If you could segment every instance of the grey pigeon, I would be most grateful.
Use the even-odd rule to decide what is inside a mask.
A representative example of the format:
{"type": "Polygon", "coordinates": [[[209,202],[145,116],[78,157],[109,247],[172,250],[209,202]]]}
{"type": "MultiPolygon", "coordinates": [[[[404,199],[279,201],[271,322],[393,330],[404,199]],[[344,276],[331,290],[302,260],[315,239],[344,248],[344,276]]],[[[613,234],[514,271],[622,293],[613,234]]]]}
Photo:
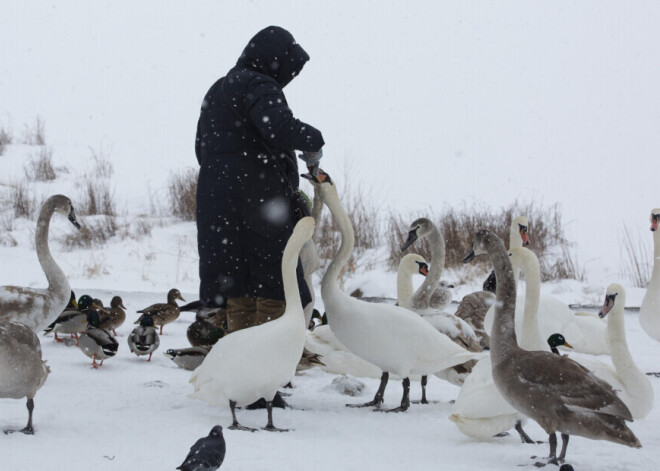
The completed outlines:
{"type": "Polygon", "coordinates": [[[225,442],[222,431],[222,426],[216,425],[211,430],[208,436],[200,439],[190,448],[190,451],[182,464],[177,469],[183,471],[215,471],[220,467],[224,459],[226,450],[225,446],[225,442]]]}

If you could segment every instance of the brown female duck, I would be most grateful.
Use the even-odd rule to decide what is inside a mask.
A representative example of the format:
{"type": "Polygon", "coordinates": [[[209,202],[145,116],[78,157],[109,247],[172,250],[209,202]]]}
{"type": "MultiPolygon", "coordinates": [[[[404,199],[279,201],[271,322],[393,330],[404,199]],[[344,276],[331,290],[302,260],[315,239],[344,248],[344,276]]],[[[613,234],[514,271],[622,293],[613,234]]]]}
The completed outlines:
{"type": "Polygon", "coordinates": [[[160,333],[162,336],[163,326],[175,321],[180,316],[180,310],[175,300],[185,301],[178,289],[172,289],[168,292],[167,299],[167,303],[160,303],[154,304],[136,312],[143,314],[134,324],[140,324],[145,314],[152,316],[155,325],[160,326],[160,333]]]}

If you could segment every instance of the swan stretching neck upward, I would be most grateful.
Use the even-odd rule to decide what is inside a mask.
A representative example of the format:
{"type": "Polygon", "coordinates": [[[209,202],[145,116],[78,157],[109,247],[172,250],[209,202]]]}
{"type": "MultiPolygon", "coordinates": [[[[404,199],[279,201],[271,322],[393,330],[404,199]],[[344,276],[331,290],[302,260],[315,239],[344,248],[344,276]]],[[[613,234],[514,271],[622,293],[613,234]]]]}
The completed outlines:
{"type": "Polygon", "coordinates": [[[660,257],[660,230],[657,229],[660,222],[660,207],[651,211],[651,230],[653,233],[654,246],[653,267],[652,275],[642,302],[640,309],[639,318],[641,326],[647,335],[660,343],[660,262],[657,261],[660,257]]]}
{"type": "Polygon", "coordinates": [[[556,464],[564,459],[570,435],[578,435],[594,439],[602,439],[633,447],[642,446],[625,422],[633,420],[630,411],[618,397],[611,386],[568,357],[555,355],[549,352],[523,350],[517,344],[514,322],[516,289],[512,266],[501,239],[489,231],[482,230],[477,233],[473,242],[473,249],[466,261],[478,254],[487,253],[494,264],[497,280],[497,289],[495,309],[495,320],[491,336],[491,354],[493,378],[498,389],[507,402],[520,412],[536,421],[549,434],[550,452],[547,462],[556,464]],[[556,457],[557,431],[561,433],[563,443],[560,455],[556,457]]]}
{"type": "Polygon", "coordinates": [[[195,391],[191,396],[213,405],[230,405],[233,421],[229,429],[254,430],[240,425],[236,419],[235,407],[250,404],[261,398],[266,400],[268,416],[268,422],[264,430],[275,431],[282,431],[274,427],[272,419],[272,401],[279,388],[287,384],[294,375],[302,355],[306,331],[303,310],[295,272],[299,253],[304,243],[311,238],[314,230],[314,219],[306,216],[296,224],[284,250],[282,261],[282,274],[286,305],[285,313],[279,318],[251,328],[237,331],[218,340],[199,367],[195,371],[190,380],[194,385],[195,391]]]}
{"type": "Polygon", "coordinates": [[[339,200],[336,187],[328,175],[319,170],[319,176],[311,178],[313,185],[319,189],[324,202],[330,210],[339,228],[342,238],[340,247],[322,279],[321,290],[330,327],[340,342],[355,354],[379,367],[383,372],[380,385],[373,401],[359,406],[381,406],[390,371],[404,378],[403,385],[404,391],[400,406],[392,411],[405,411],[409,406],[409,376],[415,374],[427,375],[476,358],[475,354],[460,347],[436,330],[416,313],[394,305],[365,302],[349,296],[338,288],[337,280],[341,269],[347,263],[354,246],[354,234],[352,226],[339,200]]]}
{"type": "Polygon", "coordinates": [[[48,289],[34,289],[26,287],[12,286],[6,286],[0,287],[0,320],[11,320],[19,322],[27,326],[35,332],[40,332],[52,322],[65,308],[70,298],[71,289],[66,276],[51,255],[48,240],[50,222],[53,214],[58,213],[67,216],[70,222],[79,230],[80,226],[76,219],[73,206],[69,198],[63,195],[55,195],[48,198],[43,204],[38,218],[35,236],[35,244],[39,262],[46,276],[48,283],[48,289]]]}

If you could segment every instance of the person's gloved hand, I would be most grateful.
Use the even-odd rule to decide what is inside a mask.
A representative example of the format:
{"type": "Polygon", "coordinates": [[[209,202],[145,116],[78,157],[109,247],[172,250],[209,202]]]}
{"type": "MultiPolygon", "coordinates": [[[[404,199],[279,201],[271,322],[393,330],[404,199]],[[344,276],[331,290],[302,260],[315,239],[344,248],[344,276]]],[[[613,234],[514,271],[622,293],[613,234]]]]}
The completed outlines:
{"type": "Polygon", "coordinates": [[[305,162],[311,175],[316,176],[318,172],[320,165],[320,161],[323,155],[322,148],[318,152],[304,151],[300,155],[299,153],[299,158],[305,162]]]}

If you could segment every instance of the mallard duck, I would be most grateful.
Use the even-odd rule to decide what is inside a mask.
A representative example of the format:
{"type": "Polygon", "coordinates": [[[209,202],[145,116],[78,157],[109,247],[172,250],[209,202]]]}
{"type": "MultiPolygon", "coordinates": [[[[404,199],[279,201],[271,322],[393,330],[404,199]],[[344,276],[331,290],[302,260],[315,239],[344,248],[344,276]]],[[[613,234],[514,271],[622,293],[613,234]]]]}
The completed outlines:
{"type": "Polygon", "coordinates": [[[304,347],[303,351],[302,356],[296,368],[296,373],[312,368],[316,366],[326,366],[321,359],[322,355],[312,352],[304,347]]]}
{"type": "Polygon", "coordinates": [[[26,396],[29,415],[27,426],[20,430],[5,430],[5,433],[19,431],[26,434],[34,434],[33,422],[34,396],[45,382],[50,371],[42,357],[40,342],[36,334],[28,327],[17,322],[0,320],[0,398],[7,398],[20,399],[26,396]]]}
{"type": "Polygon", "coordinates": [[[78,334],[84,331],[87,326],[87,320],[86,315],[82,310],[87,309],[91,303],[92,298],[86,295],[81,296],[80,302],[76,302],[75,295],[72,290],[72,297],[66,309],[58,316],[56,320],[47,327],[43,332],[47,335],[53,332],[55,341],[60,342],[65,341],[57,336],[58,333],[65,334],[69,334],[71,338],[76,338],[76,346],[78,343],[78,334]]]}
{"type": "Polygon", "coordinates": [[[0,320],[11,320],[19,322],[29,327],[35,332],[39,332],[43,329],[64,310],[70,297],[71,289],[66,276],[53,258],[49,249],[48,239],[50,220],[54,213],[59,213],[67,216],[69,220],[77,229],[81,228],[75,217],[73,205],[68,197],[61,195],[55,195],[47,199],[44,203],[39,214],[35,236],[35,243],[38,259],[48,281],[48,289],[38,289],[16,286],[0,286],[0,320]]]}
{"type": "Polygon", "coordinates": [[[99,327],[100,323],[98,310],[94,308],[86,309],[88,326],[87,330],[80,335],[79,342],[80,349],[84,354],[93,359],[92,367],[95,369],[102,365],[104,360],[116,355],[118,348],[118,343],[115,337],[107,331],[99,327]],[[97,358],[101,360],[100,364],[96,363],[97,358]]]}
{"type": "Polygon", "coordinates": [[[192,371],[196,369],[203,361],[209,351],[209,348],[203,347],[189,347],[191,348],[177,349],[169,349],[163,354],[168,358],[169,358],[181,368],[192,371]]]}
{"type": "Polygon", "coordinates": [[[558,347],[563,346],[567,347],[572,349],[573,347],[567,342],[562,334],[556,333],[550,336],[547,340],[547,342],[553,354],[560,354],[558,347]]]}
{"type": "Polygon", "coordinates": [[[549,435],[550,453],[546,462],[556,464],[564,460],[570,435],[577,435],[593,439],[605,440],[637,448],[641,447],[641,443],[627,425],[625,421],[632,421],[631,412],[610,385],[567,356],[540,351],[528,351],[518,347],[514,325],[516,294],[516,286],[509,257],[501,240],[490,231],[482,230],[476,234],[472,250],[465,260],[467,262],[479,254],[487,253],[493,262],[497,279],[497,290],[494,321],[491,340],[492,373],[499,392],[512,407],[537,422],[549,435]],[[562,446],[560,456],[556,455],[557,441],[556,432],[561,432],[562,446]]]}
{"type": "Polygon", "coordinates": [[[139,326],[133,329],[127,340],[131,353],[134,353],[139,356],[150,354],[147,361],[150,361],[154,351],[158,349],[160,342],[159,336],[154,327],[154,322],[152,317],[147,315],[143,315],[139,326]]]}
{"type": "Polygon", "coordinates": [[[154,324],[160,326],[160,333],[162,336],[163,330],[163,326],[175,321],[179,317],[180,313],[176,300],[185,301],[178,289],[172,289],[168,292],[167,299],[167,303],[160,303],[154,304],[136,312],[144,314],[133,324],[140,324],[141,321],[145,314],[152,316],[154,321],[154,324]]]}
{"type": "Polygon", "coordinates": [[[221,311],[225,310],[221,308],[215,308],[217,309],[210,310],[198,309],[196,316],[196,320],[188,327],[186,334],[190,344],[194,347],[200,346],[211,347],[221,338],[225,335],[225,331],[210,321],[221,311]]]}
{"type": "Polygon", "coordinates": [[[120,327],[124,322],[126,318],[125,308],[121,296],[114,296],[111,301],[109,310],[102,311],[100,317],[100,327],[106,330],[112,330],[114,335],[117,336],[116,328],[120,327]]]}

